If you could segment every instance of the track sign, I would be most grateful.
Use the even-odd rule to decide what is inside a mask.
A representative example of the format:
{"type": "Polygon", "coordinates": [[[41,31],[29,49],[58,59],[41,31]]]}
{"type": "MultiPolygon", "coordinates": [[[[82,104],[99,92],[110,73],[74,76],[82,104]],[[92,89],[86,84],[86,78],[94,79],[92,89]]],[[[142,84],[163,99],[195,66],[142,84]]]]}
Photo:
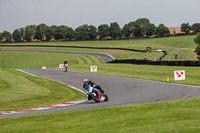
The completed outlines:
{"type": "Polygon", "coordinates": [[[90,66],[90,71],[93,72],[97,72],[97,66],[90,66]]]}
{"type": "Polygon", "coordinates": [[[42,69],[46,69],[46,66],[43,66],[42,69]]]}
{"type": "Polygon", "coordinates": [[[60,63],[59,68],[64,68],[64,64],[61,64],[60,63]]]}
{"type": "Polygon", "coordinates": [[[180,70],[178,71],[174,71],[174,80],[185,80],[185,70],[180,70]]]}

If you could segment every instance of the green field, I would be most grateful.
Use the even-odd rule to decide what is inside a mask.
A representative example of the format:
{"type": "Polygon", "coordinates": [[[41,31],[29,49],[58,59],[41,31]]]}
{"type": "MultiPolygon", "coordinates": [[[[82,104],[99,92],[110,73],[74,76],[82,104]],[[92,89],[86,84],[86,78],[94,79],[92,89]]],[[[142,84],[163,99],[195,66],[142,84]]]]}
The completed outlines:
{"type": "Polygon", "coordinates": [[[68,54],[56,53],[38,52],[19,52],[5,51],[1,51],[0,54],[0,62],[1,60],[0,68],[3,69],[32,69],[40,69],[43,67],[41,66],[46,66],[48,68],[58,68],[59,66],[59,64],[63,64],[64,60],[67,59],[70,63],[70,65],[77,64],[102,64],[103,62],[99,57],[88,55],[84,55],[78,54],[80,55],[68,54]]]}
{"type": "Polygon", "coordinates": [[[27,74],[14,70],[10,69],[8,70],[4,70],[0,69],[0,113],[5,112],[16,111],[24,109],[36,108],[41,107],[47,106],[64,102],[83,100],[87,97],[86,96],[78,91],[71,88],[63,84],[53,81],[39,77],[31,76],[27,74]]]}
{"type": "Polygon", "coordinates": [[[189,36],[172,37],[158,38],[140,39],[122,40],[112,40],[106,41],[102,40],[92,41],[76,41],[52,42],[47,42],[21,43],[14,43],[8,44],[10,43],[5,43],[5,45],[44,45],[63,46],[78,46],[97,47],[109,47],[128,48],[129,45],[130,47],[130,48],[143,50],[144,47],[148,47],[163,48],[175,47],[186,48],[195,48],[196,46],[196,45],[193,40],[195,36],[196,35],[191,35],[189,36]],[[176,42],[177,40],[177,44],[176,42]]]}
{"type": "Polygon", "coordinates": [[[104,108],[84,110],[72,111],[59,112],[55,113],[42,114],[38,115],[26,116],[12,118],[0,119],[0,128],[1,132],[26,132],[30,133],[39,132],[58,132],[75,133],[79,132],[84,133],[91,133],[95,132],[100,133],[130,133],[134,132],[141,133],[161,133],[159,132],[166,133],[176,132],[181,133],[200,133],[200,128],[199,124],[200,120],[199,102],[200,98],[189,98],[191,99],[166,102],[155,103],[145,104],[140,104],[121,106],[104,108]]]}
{"type": "MultiPolygon", "coordinates": [[[[161,52],[156,52],[156,50],[161,49],[165,49],[168,53],[168,55],[163,59],[166,60],[197,60],[196,55],[194,52],[196,45],[193,40],[195,36],[193,35],[191,36],[172,37],[160,38],[143,39],[121,40],[99,41],[76,41],[54,42],[46,42],[24,43],[13,43],[9,44],[10,45],[39,45],[43,45],[58,46],[56,47],[52,48],[26,47],[19,47],[15,48],[11,47],[1,47],[2,50],[14,49],[18,49],[45,50],[64,51],[79,52],[89,52],[102,53],[106,54],[111,55],[117,59],[134,59],[147,58],[150,60],[156,60],[164,54],[161,52]],[[150,53],[143,53],[130,51],[120,50],[108,50],[100,49],[78,48],[65,48],[60,46],[70,46],[91,47],[98,47],[119,48],[123,48],[141,50],[146,50],[146,47],[152,47],[152,52],[150,53]],[[175,53],[176,55],[179,51],[180,50],[181,52],[179,55],[179,59],[173,59],[175,53]]],[[[8,45],[8,44],[7,42],[6,45],[8,45]]]]}
{"type": "MultiPolygon", "coordinates": [[[[34,107],[50,105],[60,102],[63,102],[86,99],[83,94],[64,85],[47,79],[35,77],[15,70],[13,69],[23,69],[27,68],[32,69],[41,69],[42,66],[47,66],[47,68],[58,68],[58,64],[62,64],[65,59],[68,59],[70,63],[70,70],[80,71],[89,73],[89,65],[98,65],[98,72],[94,74],[110,75],[159,81],[166,82],[168,76],[170,79],[169,83],[175,83],[200,86],[200,67],[162,66],[139,65],[123,64],[104,64],[98,57],[86,55],[75,55],[54,53],[32,52],[20,52],[0,51],[0,112],[4,112],[25,109],[29,109],[34,107]],[[186,70],[186,80],[182,81],[173,81],[173,70],[186,70]]],[[[0,131],[3,132],[86,132],[139,132],[188,132],[200,132],[200,110],[199,103],[200,97],[186,99],[167,102],[165,102],[119,106],[106,108],[61,112],[10,118],[4,118],[0,119],[0,131]]],[[[185,48],[194,48],[195,44],[191,41],[193,36],[186,36],[182,37],[161,38],[157,39],[112,41],[97,41],[95,46],[123,47],[127,47],[126,43],[128,42],[133,43],[130,48],[133,46],[144,50],[146,46],[156,46],[156,48],[162,48],[171,47],[173,52],[173,47],[181,47],[176,45],[176,40],[185,48]]],[[[124,58],[119,54],[124,54],[125,56],[133,54],[125,51],[122,52],[113,50],[106,51],[93,49],[74,49],[74,51],[78,51],[87,52],[87,51],[105,53],[109,52],[117,58],[124,58]]],[[[82,42],[59,42],[63,45],[94,46],[94,41],[84,41],[82,42]]],[[[53,48],[42,48],[44,50],[73,51],[73,49],[53,48]]],[[[44,43],[49,45],[53,45],[58,42],[51,42],[53,43],[44,43]]],[[[16,49],[14,48],[2,47],[2,49],[16,49]]],[[[188,54],[186,53],[191,49],[188,49],[182,53],[188,54]]],[[[31,43],[35,44],[43,44],[43,43],[31,43]]],[[[31,49],[29,48],[21,48],[24,49],[31,49]]],[[[22,43],[27,44],[32,45],[29,43],[22,43]]],[[[35,48],[39,50],[40,48],[35,48]]]]}

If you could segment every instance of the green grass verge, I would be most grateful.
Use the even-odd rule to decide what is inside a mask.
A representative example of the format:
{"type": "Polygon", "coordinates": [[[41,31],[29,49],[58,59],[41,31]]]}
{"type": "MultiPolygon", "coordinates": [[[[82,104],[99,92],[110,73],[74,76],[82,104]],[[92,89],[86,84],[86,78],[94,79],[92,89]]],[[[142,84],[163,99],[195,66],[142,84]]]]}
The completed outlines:
{"type": "Polygon", "coordinates": [[[71,89],[65,85],[51,81],[47,79],[36,77],[31,76],[14,70],[12,69],[41,69],[43,65],[48,67],[46,68],[59,68],[59,64],[62,64],[66,58],[70,63],[70,65],[77,64],[89,64],[91,65],[96,64],[101,64],[104,62],[100,58],[95,56],[89,55],[76,55],[56,53],[32,52],[15,52],[1,51],[0,54],[0,95],[0,112],[13,111],[24,109],[40,107],[55,104],[62,102],[81,100],[85,99],[85,95],[73,89],[71,89]]]}
{"type": "Polygon", "coordinates": [[[39,77],[32,76],[15,70],[4,70],[0,69],[0,113],[10,111],[15,111],[25,109],[35,108],[39,107],[48,106],[53,104],[57,104],[63,102],[75,101],[79,100],[83,100],[86,98],[85,95],[76,90],[73,89],[63,84],[43,78],[39,77]]]}
{"type": "Polygon", "coordinates": [[[95,52],[102,53],[114,56],[117,59],[125,59],[129,58],[131,59],[133,58],[138,59],[146,57],[150,59],[151,60],[156,60],[164,53],[157,53],[159,52],[153,53],[158,49],[163,49],[167,50],[168,54],[164,59],[165,60],[174,60],[173,58],[173,54],[178,54],[177,49],[182,48],[190,48],[188,49],[182,49],[178,60],[197,60],[197,56],[194,52],[196,45],[193,40],[195,36],[196,35],[192,35],[190,36],[169,37],[161,38],[139,39],[125,40],[121,40],[99,41],[76,41],[54,42],[46,42],[24,43],[15,43],[7,44],[12,45],[43,45],[64,46],[72,46],[93,47],[101,47],[120,48],[124,48],[142,50],[146,50],[146,47],[152,47],[152,53],[143,53],[130,51],[108,50],[97,49],[75,48],[70,48],[58,47],[48,48],[40,47],[42,48],[34,47],[25,48],[19,47],[15,48],[9,47],[1,47],[2,50],[13,49],[23,49],[42,50],[48,50],[61,51],[82,52],[95,52]]]}
{"type": "Polygon", "coordinates": [[[95,132],[100,133],[130,133],[134,132],[141,133],[153,133],[157,132],[168,133],[175,132],[188,133],[195,133],[200,132],[200,125],[199,127],[200,119],[200,111],[199,102],[200,98],[192,98],[188,99],[166,102],[143,104],[139,104],[122,106],[103,108],[83,110],[43,114],[38,115],[26,116],[12,118],[0,119],[0,132],[27,132],[31,133],[36,132],[60,132],[73,133],[71,132],[91,133],[95,132]]]}
{"type": "Polygon", "coordinates": [[[82,61],[86,64],[100,64],[104,62],[99,58],[100,57],[89,55],[83,55],[79,54],[75,55],[71,54],[55,53],[37,52],[17,52],[11,51],[13,52],[7,51],[1,51],[0,54],[0,68],[3,69],[40,69],[43,67],[41,66],[46,66],[48,68],[59,68],[59,64],[63,64],[64,60],[67,59],[69,63],[69,65],[77,64],[81,64],[82,62],[82,61]],[[91,59],[92,57],[92,61],[91,59]]]}
{"type": "Polygon", "coordinates": [[[172,66],[165,66],[143,65],[123,64],[101,64],[97,65],[98,69],[98,71],[96,72],[90,72],[90,65],[86,65],[75,65],[71,66],[71,70],[80,71],[88,73],[98,74],[107,75],[118,76],[134,78],[150,80],[165,82],[167,82],[167,77],[169,77],[170,81],[170,83],[183,84],[200,86],[200,77],[199,73],[200,71],[200,67],[192,67],[172,66]],[[176,81],[174,81],[174,71],[178,71],[176,70],[185,70],[186,74],[186,80],[176,81]]]}
{"type": "Polygon", "coordinates": [[[191,35],[189,36],[170,37],[161,38],[157,38],[141,39],[122,40],[111,40],[107,41],[103,40],[91,41],[72,41],[54,42],[39,42],[21,43],[6,43],[5,45],[27,45],[44,45],[63,46],[81,46],[98,47],[115,47],[128,48],[128,45],[129,47],[135,49],[133,48],[139,49],[142,47],[150,46],[158,48],[173,47],[191,48],[195,48],[196,46],[196,45],[193,40],[195,36],[196,35],[191,35]]]}
{"type": "MultiPolygon", "coordinates": [[[[132,105],[96,109],[72,111],[36,115],[10,118],[0,119],[0,131],[3,132],[95,132],[143,132],[196,132],[200,132],[200,128],[199,126],[200,120],[199,115],[200,117],[199,97],[193,98],[175,101],[155,103],[132,105]]],[[[175,83],[196,85],[200,86],[199,67],[179,67],[159,66],[116,64],[97,64],[93,63],[98,66],[98,72],[93,74],[105,74],[119,76],[129,77],[161,81],[166,83],[166,78],[170,76],[170,82],[175,83]],[[173,70],[186,70],[186,81],[173,81],[173,70]]],[[[0,56],[0,68],[3,68],[2,73],[10,73],[18,76],[22,74],[13,70],[6,70],[4,69],[12,68],[10,60],[13,60],[13,55],[18,61],[19,59],[18,65],[13,65],[13,69],[15,67],[41,68],[47,58],[47,62],[57,60],[56,54],[45,56],[41,54],[33,55],[37,57],[32,60],[38,64],[30,65],[25,63],[19,58],[21,58],[25,61],[29,61],[33,57],[28,55],[26,60],[23,56],[16,56],[15,51],[2,58],[2,53],[0,56]],[[36,60],[44,60],[40,62],[36,60]],[[46,58],[41,58],[43,56],[46,58]]],[[[90,73],[89,70],[89,65],[83,63],[88,63],[86,58],[86,62],[81,58],[77,57],[71,60],[75,62],[70,66],[71,70],[76,70],[90,73]],[[84,65],[77,65],[82,63],[84,65]]],[[[176,44],[175,41],[178,38],[171,38],[171,39],[166,42],[166,38],[163,39],[159,38],[158,41],[155,39],[151,39],[155,42],[150,42],[146,44],[142,40],[131,46],[138,47],[153,46],[157,43],[164,45],[165,42],[168,43],[172,42],[176,44]]],[[[5,80],[3,76],[0,76],[0,93],[4,92],[5,89],[11,87],[13,84],[5,80]]],[[[48,88],[54,86],[60,86],[55,81],[56,85],[50,85],[55,83],[51,81],[42,81],[46,83],[35,82],[31,80],[30,85],[32,82],[41,87],[48,88]]],[[[111,44],[102,41],[96,43],[105,43],[100,45],[108,44],[107,46],[111,45],[114,47],[118,45],[121,47],[127,47],[129,44],[123,41],[111,44]]],[[[185,44],[183,41],[183,46],[188,47],[195,47],[189,44],[187,39],[185,44]]],[[[49,65],[49,67],[57,68],[57,63],[63,62],[63,57],[60,61],[56,62],[56,65],[49,65]]],[[[95,44],[89,44],[94,42],[87,41],[80,44],[86,43],[86,45],[97,45],[95,44]]],[[[157,48],[165,48],[167,47],[157,44],[157,48]]],[[[189,36],[190,40],[192,40],[192,36],[189,36]]],[[[21,76],[26,78],[26,74],[21,76]]],[[[136,42],[140,40],[132,40],[136,42]]],[[[129,39],[130,44],[132,43],[129,39]]],[[[34,77],[30,76],[31,79],[34,77]]],[[[23,81],[24,79],[19,78],[23,81]]],[[[78,43],[74,45],[79,45],[78,43]]]]}

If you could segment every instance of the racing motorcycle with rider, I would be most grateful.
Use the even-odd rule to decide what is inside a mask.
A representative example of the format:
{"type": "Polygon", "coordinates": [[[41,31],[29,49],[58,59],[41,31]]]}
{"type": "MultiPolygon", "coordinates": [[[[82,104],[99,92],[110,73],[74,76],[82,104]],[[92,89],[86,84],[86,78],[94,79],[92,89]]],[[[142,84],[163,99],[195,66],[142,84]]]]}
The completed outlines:
{"type": "Polygon", "coordinates": [[[88,96],[88,100],[94,99],[93,100],[98,103],[101,101],[107,101],[109,100],[108,96],[102,88],[101,90],[101,88],[98,84],[97,86],[94,82],[87,80],[89,79],[84,79],[83,82],[83,86],[85,94],[88,96]]]}
{"type": "Polygon", "coordinates": [[[69,65],[67,60],[65,60],[64,63],[64,71],[67,72],[68,70],[69,65]]]}

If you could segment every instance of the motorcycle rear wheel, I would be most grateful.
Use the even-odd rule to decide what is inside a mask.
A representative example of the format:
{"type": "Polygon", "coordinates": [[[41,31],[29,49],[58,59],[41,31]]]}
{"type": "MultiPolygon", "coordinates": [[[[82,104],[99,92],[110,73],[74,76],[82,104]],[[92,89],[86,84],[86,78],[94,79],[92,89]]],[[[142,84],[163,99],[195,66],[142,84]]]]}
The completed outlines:
{"type": "Polygon", "coordinates": [[[97,103],[101,102],[100,101],[97,95],[96,96],[92,93],[90,93],[91,98],[97,103]]]}

